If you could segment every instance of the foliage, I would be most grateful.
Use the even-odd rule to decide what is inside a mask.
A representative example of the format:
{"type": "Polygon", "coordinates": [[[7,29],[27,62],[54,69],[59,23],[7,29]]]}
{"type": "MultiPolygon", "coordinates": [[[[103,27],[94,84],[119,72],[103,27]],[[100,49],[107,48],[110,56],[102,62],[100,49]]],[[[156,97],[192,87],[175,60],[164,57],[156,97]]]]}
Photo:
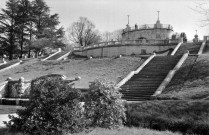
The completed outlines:
{"type": "Polygon", "coordinates": [[[8,0],[6,3],[6,9],[2,9],[2,13],[0,13],[0,40],[3,45],[3,47],[8,54],[9,54],[9,58],[10,60],[13,59],[13,54],[16,47],[15,43],[17,38],[16,37],[16,32],[17,28],[15,22],[15,21],[17,18],[17,14],[18,6],[17,8],[18,3],[17,0],[8,0]]]}
{"type": "Polygon", "coordinates": [[[179,131],[183,133],[194,134],[205,134],[205,135],[209,134],[209,122],[208,120],[209,102],[204,100],[191,101],[185,100],[186,101],[178,100],[180,101],[171,100],[169,101],[143,101],[145,102],[127,104],[127,125],[130,126],[139,126],[141,127],[162,130],[179,131]]]}
{"type": "Polygon", "coordinates": [[[122,39],[122,31],[123,30],[119,29],[117,30],[116,30],[112,32],[104,32],[101,36],[103,42],[114,41],[121,41],[122,39]]]}
{"type": "Polygon", "coordinates": [[[64,35],[64,30],[62,27],[58,28],[59,22],[59,18],[58,14],[50,14],[50,9],[44,1],[45,0],[32,0],[34,1],[26,0],[8,0],[6,3],[6,8],[2,9],[2,13],[0,13],[0,47],[4,50],[0,52],[1,53],[8,55],[9,55],[9,59],[11,60],[13,59],[13,55],[18,55],[21,59],[24,53],[25,55],[28,51],[28,57],[30,57],[30,52],[32,48],[34,52],[38,52],[41,48],[42,51],[43,47],[38,47],[38,49],[30,45],[33,43],[31,43],[33,39],[37,40],[38,39],[47,39],[51,41],[51,43],[47,45],[49,46],[50,44],[52,48],[56,46],[62,46],[65,44],[61,41],[64,35]]]}
{"type": "Polygon", "coordinates": [[[56,75],[52,75],[50,76],[46,76],[38,78],[32,81],[32,86],[29,100],[29,104],[24,105],[25,109],[17,111],[18,117],[10,116],[11,120],[6,124],[10,129],[14,129],[23,131],[32,134],[44,134],[42,135],[51,134],[62,134],[68,132],[78,132],[85,127],[85,119],[82,108],[80,104],[80,99],[81,95],[79,91],[74,89],[61,78],[63,77],[56,75]]]}
{"type": "Polygon", "coordinates": [[[119,93],[118,89],[114,87],[113,83],[106,82],[97,80],[91,84],[88,92],[85,97],[85,105],[84,107],[86,111],[86,116],[89,121],[88,120],[90,126],[95,126],[107,128],[113,128],[122,126],[123,123],[126,119],[125,113],[125,109],[122,102],[121,98],[121,94],[119,93]]]}
{"type": "Polygon", "coordinates": [[[94,43],[96,43],[102,40],[101,39],[101,38],[98,31],[96,29],[95,31],[95,26],[91,21],[84,17],[80,17],[78,21],[74,22],[68,29],[67,32],[68,30],[68,37],[70,41],[79,45],[80,46],[88,46],[94,43]]]}

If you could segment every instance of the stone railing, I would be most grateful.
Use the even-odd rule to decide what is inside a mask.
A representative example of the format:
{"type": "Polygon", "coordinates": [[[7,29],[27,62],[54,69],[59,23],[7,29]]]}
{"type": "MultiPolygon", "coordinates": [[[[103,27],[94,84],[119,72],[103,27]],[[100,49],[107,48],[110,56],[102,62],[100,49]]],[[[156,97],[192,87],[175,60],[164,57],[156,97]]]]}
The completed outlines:
{"type": "Polygon", "coordinates": [[[57,54],[61,52],[61,48],[58,48],[58,51],[54,53],[43,59],[40,61],[44,61],[48,59],[57,54]]]}
{"type": "MultiPolygon", "coordinates": [[[[126,27],[128,28],[123,29],[123,33],[130,31],[138,30],[151,29],[155,29],[156,28],[156,24],[145,24],[143,25],[137,25],[130,27],[126,27]]],[[[161,25],[160,28],[163,29],[168,29],[173,30],[173,27],[169,24],[159,24],[161,25]]]]}
{"type": "MultiPolygon", "coordinates": [[[[13,80],[11,77],[6,80],[8,81],[1,84],[3,85],[0,85],[0,90],[1,98],[28,98],[31,90],[31,82],[33,81],[29,80],[26,80],[22,77],[21,76],[19,80],[13,80]]],[[[49,75],[45,75],[51,77],[55,77],[59,76],[63,78],[63,80],[67,83],[72,83],[72,82],[80,80],[80,77],[76,77],[75,79],[66,79],[66,76],[57,74],[53,74],[49,75]]],[[[42,78],[44,77],[46,76],[42,76],[42,78]]]]}
{"type": "Polygon", "coordinates": [[[204,47],[205,49],[206,41],[203,41],[200,48],[198,52],[198,55],[201,55],[203,52],[204,47]]]}
{"type": "Polygon", "coordinates": [[[189,53],[189,51],[187,51],[181,58],[172,70],[171,69],[165,78],[155,92],[152,96],[151,98],[154,99],[156,98],[156,96],[161,94],[166,87],[170,82],[174,76],[176,72],[180,69],[182,65],[188,57],[189,53]]]}
{"type": "Polygon", "coordinates": [[[130,40],[118,41],[114,41],[104,42],[96,43],[96,44],[84,47],[74,47],[74,49],[72,50],[77,51],[81,51],[87,49],[102,47],[112,46],[117,45],[125,45],[123,46],[130,45],[157,45],[162,44],[160,45],[176,44],[179,42],[179,39],[173,39],[175,40],[167,39],[169,40],[155,39],[151,39],[147,40],[145,39],[142,39],[138,40],[130,40]]]}
{"type": "Polygon", "coordinates": [[[5,98],[27,98],[29,95],[31,83],[31,81],[26,80],[22,77],[18,80],[12,80],[12,78],[9,78],[8,81],[7,86],[5,92],[5,98]]]}
{"type": "Polygon", "coordinates": [[[146,61],[144,61],[142,65],[138,67],[135,71],[132,71],[124,78],[115,86],[117,87],[121,87],[123,85],[129,80],[136,74],[138,74],[151,60],[157,55],[155,53],[149,57],[146,61]]]}

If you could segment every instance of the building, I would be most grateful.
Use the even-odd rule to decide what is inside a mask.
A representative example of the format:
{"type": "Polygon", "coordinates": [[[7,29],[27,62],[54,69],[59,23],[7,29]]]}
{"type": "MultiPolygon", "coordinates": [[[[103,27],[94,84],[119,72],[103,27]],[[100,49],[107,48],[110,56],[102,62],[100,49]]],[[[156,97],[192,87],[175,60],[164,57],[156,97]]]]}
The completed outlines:
{"type": "Polygon", "coordinates": [[[155,24],[148,24],[142,25],[140,26],[136,25],[132,27],[129,26],[129,21],[122,33],[122,40],[120,41],[115,41],[98,43],[94,45],[81,48],[76,48],[74,52],[74,54],[84,56],[91,57],[89,56],[96,57],[113,57],[121,55],[150,55],[154,53],[154,52],[158,54],[166,55],[172,51],[176,46],[179,42],[183,42],[180,39],[173,36],[174,35],[173,27],[169,24],[162,24],[159,19],[159,11],[158,14],[158,18],[155,24]]]}
{"type": "Polygon", "coordinates": [[[159,15],[158,18],[158,19],[155,24],[146,24],[138,26],[137,24],[131,28],[128,23],[123,31],[122,36],[122,40],[139,40],[143,39],[148,40],[164,40],[171,39],[172,36],[174,32],[173,31],[173,27],[169,24],[162,24],[159,19],[159,15]]]}

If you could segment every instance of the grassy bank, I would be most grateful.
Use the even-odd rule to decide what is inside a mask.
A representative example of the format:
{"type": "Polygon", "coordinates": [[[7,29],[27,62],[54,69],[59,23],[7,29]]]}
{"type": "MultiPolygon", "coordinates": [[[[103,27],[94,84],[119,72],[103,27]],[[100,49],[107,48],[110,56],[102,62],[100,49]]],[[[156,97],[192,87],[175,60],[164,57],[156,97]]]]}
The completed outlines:
{"type": "Polygon", "coordinates": [[[209,134],[209,101],[198,100],[194,101],[184,100],[185,101],[181,100],[176,101],[174,100],[168,101],[148,101],[137,103],[128,104],[127,107],[127,120],[128,118],[127,124],[128,126],[132,126],[148,128],[160,130],[167,130],[176,132],[179,131],[183,133],[208,134],[209,134]]]}
{"type": "Polygon", "coordinates": [[[89,82],[91,82],[95,80],[96,79],[107,79],[114,82],[118,82],[119,81],[131,71],[135,69],[140,65],[142,64],[144,60],[139,57],[123,57],[121,58],[114,58],[92,59],[70,59],[63,61],[40,61],[36,59],[34,59],[27,61],[23,62],[23,64],[1,73],[0,76],[0,82],[1,82],[7,79],[5,78],[11,77],[14,79],[19,79],[22,75],[26,80],[30,80],[35,78],[41,76],[49,74],[61,74],[65,75],[71,79],[73,79],[78,76],[81,76],[81,80],[80,81],[76,83],[76,87],[86,88],[89,86],[89,82]]]}
{"type": "MultiPolygon", "coordinates": [[[[69,135],[181,135],[178,133],[174,133],[167,131],[157,131],[148,129],[138,128],[132,128],[124,127],[124,128],[112,130],[108,129],[96,128],[97,129],[87,130],[86,132],[71,134],[66,134],[69,135]]],[[[8,129],[6,128],[0,128],[0,134],[3,135],[27,135],[29,134],[25,134],[20,132],[12,131],[8,131],[8,129]]]]}
{"type": "Polygon", "coordinates": [[[187,100],[192,99],[207,99],[209,96],[208,85],[209,87],[209,54],[203,54],[198,57],[197,60],[194,65],[190,63],[194,62],[194,58],[188,59],[183,65],[174,77],[171,82],[166,88],[161,95],[158,96],[158,99],[183,99],[187,100]]]}
{"type": "Polygon", "coordinates": [[[0,105],[0,114],[11,114],[16,113],[17,109],[21,109],[23,107],[19,106],[5,105],[0,105]]]}

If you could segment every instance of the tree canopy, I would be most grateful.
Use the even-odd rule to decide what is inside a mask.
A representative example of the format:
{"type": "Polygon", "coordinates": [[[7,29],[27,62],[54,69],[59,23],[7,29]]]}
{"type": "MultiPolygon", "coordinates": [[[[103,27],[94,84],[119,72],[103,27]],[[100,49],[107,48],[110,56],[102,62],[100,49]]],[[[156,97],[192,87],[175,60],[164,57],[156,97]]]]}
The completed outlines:
{"type": "Polygon", "coordinates": [[[12,60],[14,56],[23,57],[21,56],[26,55],[31,56],[31,50],[36,53],[40,53],[45,46],[40,44],[40,41],[44,41],[43,45],[47,39],[50,43],[46,46],[57,47],[63,47],[62,39],[64,35],[64,30],[62,27],[58,28],[59,22],[59,14],[50,14],[50,9],[44,0],[32,0],[34,1],[26,0],[8,0],[6,3],[6,8],[1,10],[0,15],[0,46],[1,48],[0,55],[4,54],[8,55],[10,60],[12,60]]]}
{"type": "Polygon", "coordinates": [[[77,20],[79,21],[74,22],[68,29],[67,31],[68,33],[68,37],[70,41],[74,43],[79,45],[80,46],[88,46],[90,45],[101,41],[101,38],[99,33],[98,30],[95,29],[95,25],[89,20],[85,17],[81,17],[77,20]]]}

